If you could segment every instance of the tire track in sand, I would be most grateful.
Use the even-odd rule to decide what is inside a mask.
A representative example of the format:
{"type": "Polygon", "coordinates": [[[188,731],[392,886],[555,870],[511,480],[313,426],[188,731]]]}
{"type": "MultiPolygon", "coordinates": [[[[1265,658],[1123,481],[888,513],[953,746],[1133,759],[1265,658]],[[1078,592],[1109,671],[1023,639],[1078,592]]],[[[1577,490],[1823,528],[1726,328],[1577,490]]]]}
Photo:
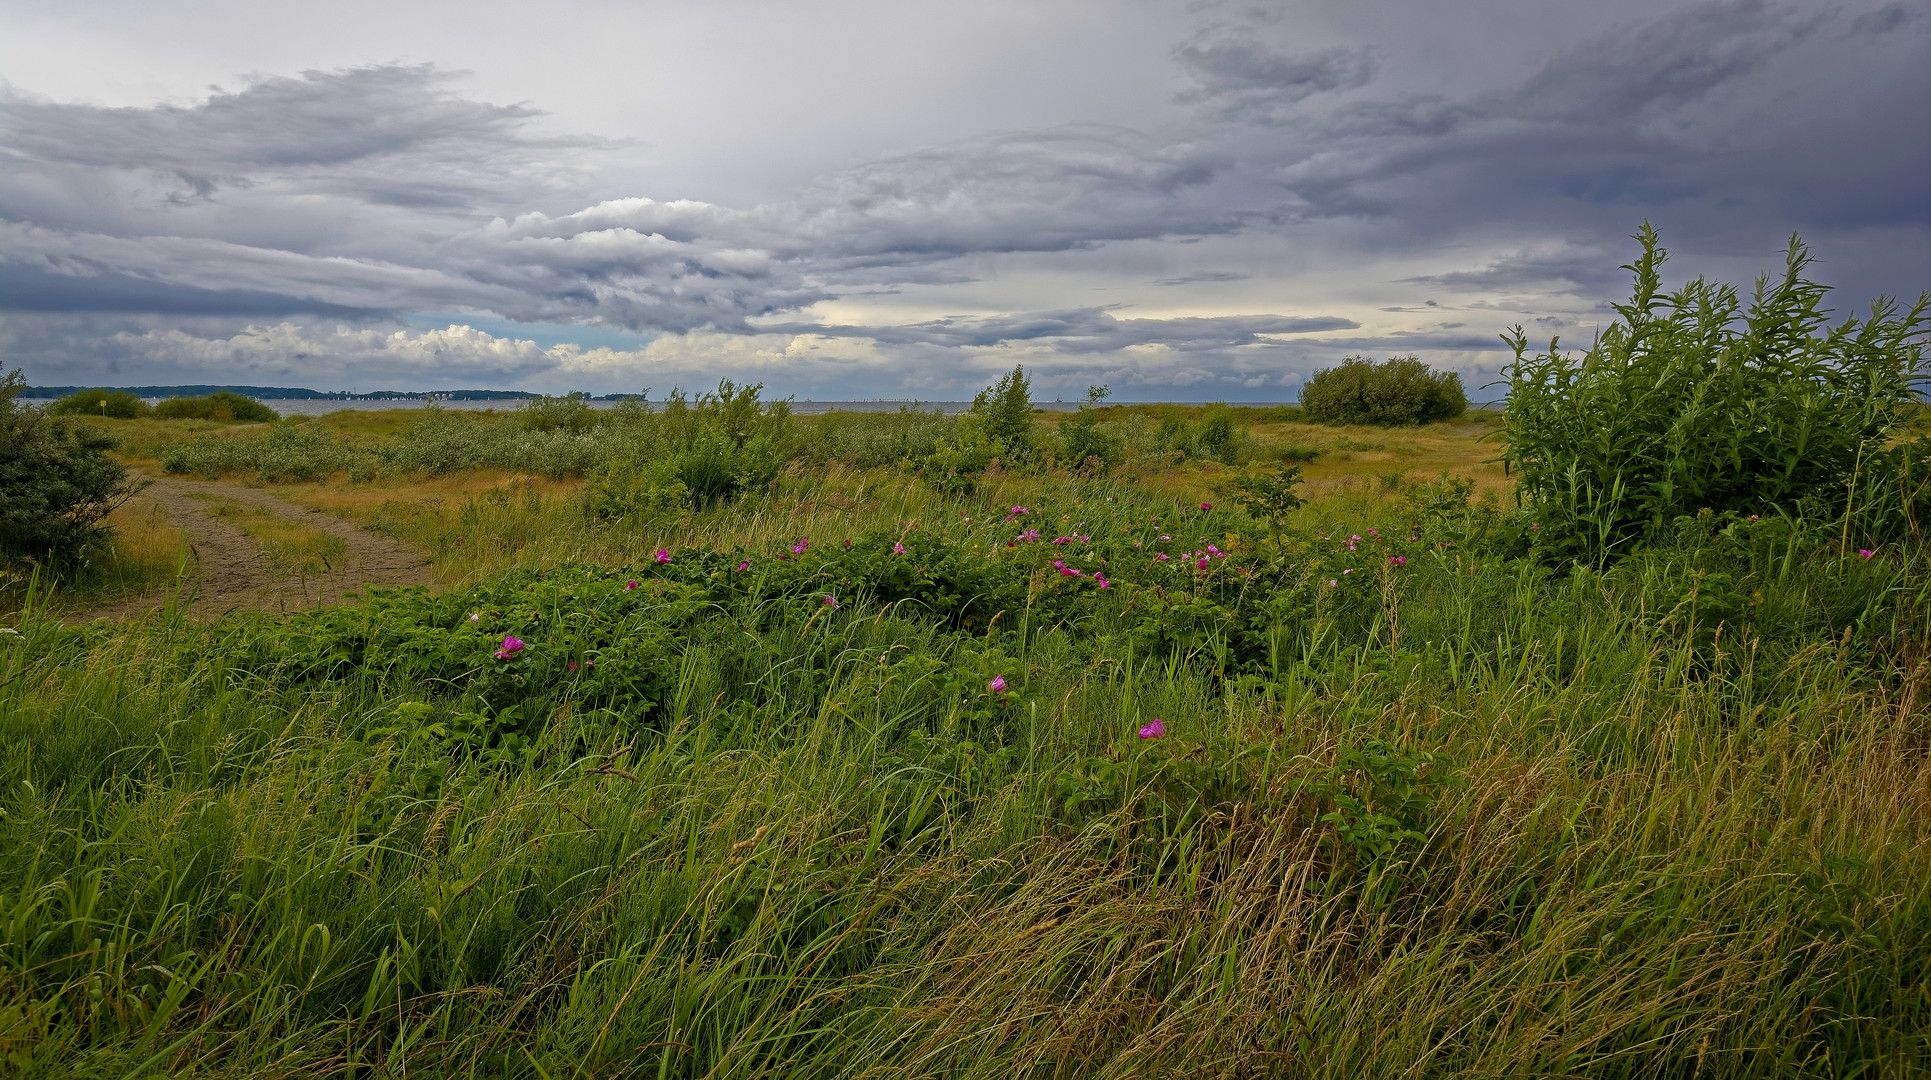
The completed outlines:
{"type": "MultiPolygon", "coordinates": [[[[210,619],[235,610],[286,612],[342,602],[342,593],[360,586],[426,584],[431,581],[426,556],[418,550],[324,512],[293,504],[256,489],[230,483],[157,477],[136,498],[160,506],[172,525],[186,533],[194,556],[194,568],[179,588],[195,618],[210,619]],[[339,538],[345,545],[343,557],[325,572],[290,575],[272,569],[261,546],[233,522],[216,514],[217,500],[231,500],[339,538]]],[[[156,611],[176,595],[172,587],[133,599],[70,614],[64,621],[71,623],[103,618],[118,619],[156,611]]]]}

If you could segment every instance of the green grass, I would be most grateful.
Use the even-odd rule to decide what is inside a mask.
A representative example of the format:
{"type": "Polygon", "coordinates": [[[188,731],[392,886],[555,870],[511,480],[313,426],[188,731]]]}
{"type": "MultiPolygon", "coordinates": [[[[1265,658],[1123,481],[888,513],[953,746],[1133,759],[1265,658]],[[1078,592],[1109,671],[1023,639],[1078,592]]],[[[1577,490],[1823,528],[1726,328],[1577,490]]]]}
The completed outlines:
{"type": "MultiPolygon", "coordinates": [[[[1341,469],[1276,551],[1235,513],[1176,508],[1213,500],[1218,467],[1188,465],[1115,481],[1007,475],[967,498],[943,498],[908,473],[838,466],[789,473],[770,493],[647,527],[589,525],[569,484],[546,482],[347,504],[438,553],[445,594],[403,594],[284,623],[262,616],[64,629],[30,614],[0,641],[0,1057],[13,1075],[791,1077],[1915,1076],[1931,1054],[1931,728],[1924,705],[1931,560],[1918,548],[1840,558],[1830,529],[1701,530],[1602,572],[1552,572],[1510,514],[1454,507],[1442,491],[1341,469]],[[894,537],[967,595],[883,578],[894,537]],[[1236,552],[1198,575],[1148,555],[1207,543],[1236,552]],[[1093,569],[1104,556],[1113,589],[1056,574],[1050,557],[1093,569]],[[1004,547],[1027,524],[1092,543],[1004,547]],[[643,703],[612,709],[599,688],[630,679],[643,703]],[[512,662],[488,656],[506,631],[531,642],[512,662]],[[602,684],[561,664],[597,657],[602,684]]],[[[286,488],[322,503],[357,487],[286,488]]]]}

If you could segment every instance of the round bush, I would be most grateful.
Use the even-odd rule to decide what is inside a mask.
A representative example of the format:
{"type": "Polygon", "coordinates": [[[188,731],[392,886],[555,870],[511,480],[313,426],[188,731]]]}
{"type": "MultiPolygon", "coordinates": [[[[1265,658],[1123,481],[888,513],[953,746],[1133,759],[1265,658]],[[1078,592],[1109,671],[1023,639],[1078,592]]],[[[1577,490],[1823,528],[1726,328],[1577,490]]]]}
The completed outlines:
{"type": "Polygon", "coordinates": [[[1455,418],[1466,411],[1467,399],[1457,372],[1432,370],[1417,357],[1410,355],[1376,363],[1364,357],[1348,357],[1340,366],[1316,372],[1303,387],[1299,400],[1306,418],[1319,423],[1391,426],[1420,424],[1455,418]]]}
{"type": "Polygon", "coordinates": [[[218,391],[206,397],[180,397],[164,400],[154,407],[153,415],[165,419],[197,419],[219,421],[270,422],[279,419],[279,414],[256,399],[228,391],[218,391]]]}
{"type": "Polygon", "coordinates": [[[122,419],[133,419],[148,415],[151,409],[141,398],[126,390],[90,389],[71,394],[54,402],[48,409],[51,414],[91,415],[122,419]]]}

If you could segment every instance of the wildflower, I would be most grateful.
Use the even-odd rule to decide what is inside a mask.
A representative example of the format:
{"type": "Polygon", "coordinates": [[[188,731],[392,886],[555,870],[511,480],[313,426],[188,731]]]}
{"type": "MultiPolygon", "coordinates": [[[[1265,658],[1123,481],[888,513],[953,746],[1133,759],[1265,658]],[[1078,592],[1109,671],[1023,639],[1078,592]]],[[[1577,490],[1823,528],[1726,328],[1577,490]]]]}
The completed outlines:
{"type": "Polygon", "coordinates": [[[1155,557],[1157,561],[1169,561],[1170,557],[1167,553],[1156,553],[1155,557]]]}
{"type": "Polygon", "coordinates": [[[1141,548],[1143,545],[1141,541],[1136,540],[1134,543],[1134,548],[1141,548]]]}
{"type": "Polygon", "coordinates": [[[1016,505],[1011,508],[1010,513],[1014,515],[1025,515],[1029,513],[1028,509],[1022,505],[1016,505]]]}
{"type": "Polygon", "coordinates": [[[906,550],[902,542],[895,542],[892,550],[894,555],[902,555],[906,553],[906,550]]]}
{"type": "Polygon", "coordinates": [[[1196,570],[1205,570],[1209,564],[1209,559],[1205,557],[1200,557],[1196,564],[1196,570]]]}
{"type": "Polygon", "coordinates": [[[793,554],[803,554],[809,547],[809,539],[801,539],[792,545],[790,549],[793,554]]]}
{"type": "Polygon", "coordinates": [[[474,622],[479,621],[480,615],[476,613],[470,613],[468,621],[474,622]]]}
{"type": "Polygon", "coordinates": [[[1861,549],[1857,552],[1862,558],[1867,559],[1871,558],[1876,553],[1871,549],[1861,549]]]}
{"type": "Polygon", "coordinates": [[[836,598],[830,595],[826,595],[821,602],[823,606],[836,610],[841,606],[836,598]]]}
{"type": "Polygon", "coordinates": [[[577,661],[571,660],[566,665],[568,671],[574,673],[578,671],[579,665],[577,661]]]}
{"type": "Polygon", "coordinates": [[[634,590],[639,587],[639,582],[633,580],[626,583],[625,588],[626,591],[634,590]]]}
{"type": "Polygon", "coordinates": [[[1355,542],[1360,542],[1362,538],[1359,534],[1355,534],[1350,536],[1350,541],[1355,542]]]}
{"type": "Polygon", "coordinates": [[[1341,573],[1345,576],[1353,573],[1355,571],[1352,569],[1346,569],[1341,573]]]}
{"type": "Polygon", "coordinates": [[[1389,563],[1396,566],[1405,565],[1407,560],[1405,556],[1394,556],[1389,558],[1389,563]]]}
{"type": "Polygon", "coordinates": [[[1212,507],[1212,503],[1202,502],[1199,507],[1203,511],[1211,511],[1212,507]]]}
{"type": "Polygon", "coordinates": [[[1112,583],[1106,578],[1102,572],[1095,572],[1094,579],[1100,589],[1110,588],[1112,583]]]}
{"type": "Polygon", "coordinates": [[[737,569],[740,572],[748,571],[750,564],[748,560],[745,560],[740,563],[737,569]]]}
{"type": "Polygon", "coordinates": [[[526,643],[512,635],[506,635],[500,648],[495,652],[494,656],[499,659],[507,659],[526,648],[526,643]]]}
{"type": "Polygon", "coordinates": [[[1001,676],[995,676],[988,684],[988,689],[990,693],[998,694],[1006,692],[1007,688],[1006,680],[1001,676]]]}
{"type": "Polygon", "coordinates": [[[660,565],[667,564],[671,561],[671,554],[665,549],[657,549],[654,556],[655,561],[660,565]]]}
{"type": "Polygon", "coordinates": [[[1166,733],[1163,721],[1156,717],[1152,722],[1139,728],[1138,733],[1139,737],[1144,740],[1162,737],[1166,733]]]}

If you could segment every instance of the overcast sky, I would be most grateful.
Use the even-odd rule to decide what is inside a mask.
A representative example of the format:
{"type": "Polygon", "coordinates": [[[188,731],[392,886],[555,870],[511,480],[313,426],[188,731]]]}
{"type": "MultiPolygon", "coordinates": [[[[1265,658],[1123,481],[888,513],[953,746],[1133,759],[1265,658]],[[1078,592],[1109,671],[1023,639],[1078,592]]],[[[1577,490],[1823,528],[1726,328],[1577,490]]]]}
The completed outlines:
{"type": "Polygon", "coordinates": [[[347,2],[343,0],[0,0],[0,361],[38,384],[240,383],[338,389],[491,387],[609,392],[761,379],[778,397],[959,399],[1021,362],[1047,397],[1107,382],[1121,400],[1292,400],[1306,374],[1350,354],[1415,353],[1481,384],[1504,362],[1498,334],[1512,325],[1584,345],[1626,288],[1631,233],[1647,219],[1663,230],[1672,282],[1700,273],[1747,285],[1801,231],[1842,311],[1931,288],[1931,21],[1921,0],[1835,4],[1361,0],[1233,4],[1124,0],[823,0],[347,2]]]}

